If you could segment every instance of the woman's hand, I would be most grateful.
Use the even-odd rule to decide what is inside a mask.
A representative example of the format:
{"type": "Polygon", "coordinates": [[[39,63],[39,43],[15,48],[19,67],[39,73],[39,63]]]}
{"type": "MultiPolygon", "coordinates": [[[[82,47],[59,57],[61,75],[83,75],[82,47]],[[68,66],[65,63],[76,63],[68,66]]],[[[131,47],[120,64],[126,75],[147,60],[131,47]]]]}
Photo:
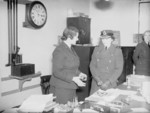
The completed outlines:
{"type": "Polygon", "coordinates": [[[110,81],[109,80],[105,82],[100,86],[102,90],[107,90],[108,89],[110,85],[110,81]]]}
{"type": "Polygon", "coordinates": [[[80,73],[79,76],[80,80],[85,81],[87,81],[87,75],[83,73],[80,73]]]}
{"type": "Polygon", "coordinates": [[[86,83],[85,83],[81,80],[79,76],[75,77],[73,77],[72,81],[73,81],[80,87],[85,87],[86,85],[86,83]]]}
{"type": "Polygon", "coordinates": [[[99,86],[100,86],[104,83],[102,81],[98,81],[97,84],[99,86]]]}

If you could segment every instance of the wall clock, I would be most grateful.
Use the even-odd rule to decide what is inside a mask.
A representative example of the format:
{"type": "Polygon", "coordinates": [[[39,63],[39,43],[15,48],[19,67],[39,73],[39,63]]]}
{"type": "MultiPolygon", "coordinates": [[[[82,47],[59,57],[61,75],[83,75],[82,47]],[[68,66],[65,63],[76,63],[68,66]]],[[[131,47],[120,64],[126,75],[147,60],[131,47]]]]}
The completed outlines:
{"type": "Polygon", "coordinates": [[[38,29],[42,28],[45,24],[47,20],[47,12],[46,8],[42,2],[38,1],[34,1],[30,3],[27,3],[26,6],[26,16],[24,24],[25,27],[31,27],[37,29],[38,29]]]}

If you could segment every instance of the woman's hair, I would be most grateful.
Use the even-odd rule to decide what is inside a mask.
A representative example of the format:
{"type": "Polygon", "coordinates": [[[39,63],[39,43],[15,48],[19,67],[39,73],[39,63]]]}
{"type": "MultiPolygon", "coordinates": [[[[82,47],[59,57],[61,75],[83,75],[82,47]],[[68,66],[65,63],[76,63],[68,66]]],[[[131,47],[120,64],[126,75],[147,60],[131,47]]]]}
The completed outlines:
{"type": "Polygon", "coordinates": [[[60,38],[63,40],[67,40],[68,38],[73,39],[74,35],[75,37],[78,32],[79,34],[79,31],[76,27],[70,26],[66,28],[65,29],[63,32],[63,36],[60,38]]]}
{"type": "Polygon", "coordinates": [[[150,33],[150,30],[147,30],[143,33],[142,38],[144,41],[144,36],[146,33],[150,33]]]}
{"type": "Polygon", "coordinates": [[[150,30],[146,30],[144,33],[145,36],[145,33],[149,32],[150,34],[150,30]]]}

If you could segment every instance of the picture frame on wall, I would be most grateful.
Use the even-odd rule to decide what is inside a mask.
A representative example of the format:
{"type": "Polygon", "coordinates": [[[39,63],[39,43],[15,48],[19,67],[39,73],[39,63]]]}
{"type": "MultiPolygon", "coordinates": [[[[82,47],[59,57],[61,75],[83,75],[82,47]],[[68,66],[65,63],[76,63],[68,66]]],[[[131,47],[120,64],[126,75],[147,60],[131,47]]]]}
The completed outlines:
{"type": "Polygon", "coordinates": [[[114,45],[119,46],[120,46],[120,31],[112,31],[114,32],[114,36],[115,38],[113,42],[114,45]]]}
{"type": "Polygon", "coordinates": [[[141,43],[143,40],[143,35],[141,34],[133,34],[133,43],[141,43]]]}

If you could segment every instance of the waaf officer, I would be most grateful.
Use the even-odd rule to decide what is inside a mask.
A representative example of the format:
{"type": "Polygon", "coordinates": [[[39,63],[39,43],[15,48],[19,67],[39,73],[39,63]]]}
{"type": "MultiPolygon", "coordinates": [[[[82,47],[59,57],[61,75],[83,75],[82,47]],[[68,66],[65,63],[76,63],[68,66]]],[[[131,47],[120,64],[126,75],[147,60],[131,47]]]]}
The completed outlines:
{"type": "Polygon", "coordinates": [[[115,38],[112,30],[103,30],[102,32],[101,30],[101,35],[100,42],[99,46],[95,47],[94,51],[92,55],[92,59],[90,64],[90,68],[92,75],[92,81],[91,90],[90,94],[92,94],[98,90],[100,89],[105,90],[109,89],[110,88],[117,86],[117,80],[120,75],[121,75],[123,68],[123,57],[122,52],[120,48],[113,44],[111,43],[113,42],[115,38]]]}

